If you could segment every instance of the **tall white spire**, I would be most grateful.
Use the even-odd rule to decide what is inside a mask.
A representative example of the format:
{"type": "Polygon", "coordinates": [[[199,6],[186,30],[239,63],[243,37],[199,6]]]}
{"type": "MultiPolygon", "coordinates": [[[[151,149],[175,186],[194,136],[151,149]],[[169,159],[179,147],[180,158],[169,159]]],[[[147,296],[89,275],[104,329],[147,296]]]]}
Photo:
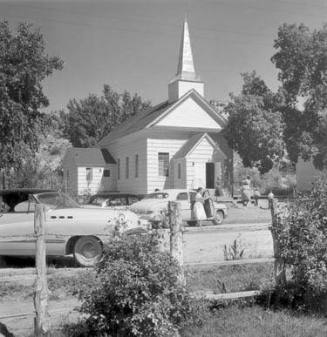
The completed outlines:
{"type": "Polygon", "coordinates": [[[176,76],[180,79],[191,80],[198,80],[197,76],[196,76],[194,64],[190,38],[187,19],[185,18],[180,46],[179,54],[179,58],[176,76]]]}
{"type": "Polygon", "coordinates": [[[180,46],[178,64],[177,68],[177,72],[174,78],[170,82],[168,86],[168,90],[169,102],[173,102],[177,100],[187,92],[193,89],[203,96],[204,90],[204,84],[200,80],[195,71],[194,63],[189,32],[188,23],[186,17],[183,24],[183,28],[180,46]]]}

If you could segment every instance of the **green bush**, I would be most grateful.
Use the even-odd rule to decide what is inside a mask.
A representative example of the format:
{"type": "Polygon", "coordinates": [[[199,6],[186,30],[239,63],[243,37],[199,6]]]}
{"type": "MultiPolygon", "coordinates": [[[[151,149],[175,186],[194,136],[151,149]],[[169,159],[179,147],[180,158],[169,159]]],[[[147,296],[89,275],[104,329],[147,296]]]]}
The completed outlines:
{"type": "Polygon", "coordinates": [[[288,277],[287,284],[276,290],[278,298],[294,307],[301,307],[310,308],[314,304],[318,304],[317,300],[323,304],[326,298],[327,290],[327,184],[325,179],[321,179],[315,183],[314,187],[310,193],[297,196],[293,203],[288,205],[283,217],[279,217],[278,230],[278,240],[281,250],[281,257],[285,261],[289,275],[288,277]]]}
{"type": "Polygon", "coordinates": [[[155,239],[148,236],[141,237],[128,237],[110,242],[106,248],[103,260],[99,263],[96,269],[98,282],[96,287],[83,295],[82,312],[89,315],[80,332],[79,336],[126,336],[130,337],[139,336],[156,337],[165,336],[175,336],[177,331],[184,326],[189,319],[193,317],[192,301],[188,293],[179,280],[179,267],[176,261],[171,258],[169,254],[158,250],[155,239]]]}

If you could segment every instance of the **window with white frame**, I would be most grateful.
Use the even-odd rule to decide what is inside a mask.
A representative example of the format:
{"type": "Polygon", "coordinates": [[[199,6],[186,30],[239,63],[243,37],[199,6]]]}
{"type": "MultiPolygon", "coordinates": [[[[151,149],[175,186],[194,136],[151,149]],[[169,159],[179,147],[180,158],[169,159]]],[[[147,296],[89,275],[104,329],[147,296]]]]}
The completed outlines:
{"type": "Polygon", "coordinates": [[[169,153],[159,152],[158,155],[158,172],[159,176],[168,176],[169,174],[169,153]]]}
{"type": "Polygon", "coordinates": [[[138,178],[139,170],[139,156],[137,153],[135,156],[135,178],[138,178]]]}
{"type": "Polygon", "coordinates": [[[93,179],[93,172],[92,168],[86,168],[86,180],[89,185],[92,181],[93,179]]]}
{"type": "Polygon", "coordinates": [[[126,157],[125,168],[125,178],[128,179],[129,177],[129,157],[126,157]]]}

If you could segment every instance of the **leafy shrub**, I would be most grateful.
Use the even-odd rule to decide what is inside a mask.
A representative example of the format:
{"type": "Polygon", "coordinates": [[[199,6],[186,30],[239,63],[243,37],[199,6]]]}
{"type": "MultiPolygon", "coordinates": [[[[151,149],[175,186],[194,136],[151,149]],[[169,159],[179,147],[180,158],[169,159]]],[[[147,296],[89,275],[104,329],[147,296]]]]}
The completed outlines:
{"type": "Polygon", "coordinates": [[[155,337],[166,336],[175,336],[177,331],[187,322],[190,317],[194,317],[192,306],[193,302],[185,288],[178,279],[180,269],[176,261],[172,259],[168,253],[159,251],[156,244],[156,240],[147,236],[140,237],[128,237],[110,242],[105,251],[103,259],[96,268],[98,286],[83,295],[84,301],[81,308],[82,312],[89,315],[81,331],[87,331],[74,336],[126,336],[130,337],[139,336],[155,337]]]}
{"type": "Polygon", "coordinates": [[[287,284],[276,289],[277,297],[282,301],[286,302],[293,307],[300,306],[310,307],[317,299],[326,299],[327,289],[327,185],[326,180],[320,179],[315,184],[311,192],[307,194],[298,195],[292,204],[288,205],[283,217],[277,217],[278,223],[274,225],[277,230],[277,237],[280,248],[280,254],[286,265],[290,274],[287,284]]]}

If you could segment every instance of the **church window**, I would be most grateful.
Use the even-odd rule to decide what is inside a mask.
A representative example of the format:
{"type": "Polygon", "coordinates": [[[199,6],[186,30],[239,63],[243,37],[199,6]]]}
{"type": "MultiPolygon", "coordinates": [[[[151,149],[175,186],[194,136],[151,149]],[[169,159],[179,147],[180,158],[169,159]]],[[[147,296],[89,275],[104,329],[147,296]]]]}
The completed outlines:
{"type": "Polygon", "coordinates": [[[93,179],[93,173],[92,168],[86,168],[86,180],[88,183],[89,185],[93,179]]]}
{"type": "Polygon", "coordinates": [[[158,170],[159,176],[168,176],[169,174],[169,153],[159,152],[158,155],[158,170]]]}
{"type": "Polygon", "coordinates": [[[181,179],[181,163],[178,163],[178,179],[181,179]]]}
{"type": "Polygon", "coordinates": [[[118,159],[117,162],[117,174],[119,180],[120,178],[120,169],[121,171],[120,159],[118,159]]]}
{"type": "Polygon", "coordinates": [[[125,173],[125,178],[128,179],[129,177],[129,157],[126,157],[125,173]]]}
{"type": "Polygon", "coordinates": [[[138,176],[139,166],[139,157],[137,153],[135,156],[135,178],[139,177],[138,176]]]}

